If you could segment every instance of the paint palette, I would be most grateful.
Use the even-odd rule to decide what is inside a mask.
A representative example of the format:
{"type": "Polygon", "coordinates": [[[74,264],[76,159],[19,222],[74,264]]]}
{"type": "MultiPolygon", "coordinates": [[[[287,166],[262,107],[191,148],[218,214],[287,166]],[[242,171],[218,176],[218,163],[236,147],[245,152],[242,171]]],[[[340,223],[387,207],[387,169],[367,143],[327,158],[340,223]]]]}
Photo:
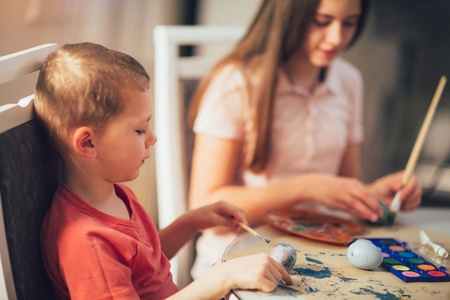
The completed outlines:
{"type": "Polygon", "coordinates": [[[279,209],[273,209],[268,212],[265,218],[268,223],[277,228],[295,235],[318,241],[341,245],[347,245],[355,239],[352,235],[362,230],[362,225],[358,223],[311,211],[288,208],[281,208],[279,209]]]}
{"type": "Polygon", "coordinates": [[[438,267],[433,264],[421,256],[409,249],[407,243],[388,238],[365,238],[371,241],[376,246],[380,248],[383,256],[383,260],[381,267],[390,272],[405,282],[433,282],[450,281],[450,275],[445,267],[438,267]]]}

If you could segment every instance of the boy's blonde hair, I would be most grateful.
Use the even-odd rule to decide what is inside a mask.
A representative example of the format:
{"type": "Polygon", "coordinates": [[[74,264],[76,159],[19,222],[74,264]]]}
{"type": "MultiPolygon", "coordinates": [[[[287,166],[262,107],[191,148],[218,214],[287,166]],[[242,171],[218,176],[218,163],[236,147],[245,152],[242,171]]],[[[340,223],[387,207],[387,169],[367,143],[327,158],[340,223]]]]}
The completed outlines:
{"type": "Polygon", "coordinates": [[[125,88],[135,88],[144,91],[148,89],[150,79],[142,65],[129,55],[116,51],[108,49],[100,45],[91,43],[80,43],[78,44],[66,44],[47,56],[40,73],[36,85],[34,102],[37,115],[48,131],[51,139],[59,149],[64,145],[65,138],[71,129],[80,126],[89,126],[102,130],[110,120],[122,112],[124,106],[122,93],[125,88]]]}

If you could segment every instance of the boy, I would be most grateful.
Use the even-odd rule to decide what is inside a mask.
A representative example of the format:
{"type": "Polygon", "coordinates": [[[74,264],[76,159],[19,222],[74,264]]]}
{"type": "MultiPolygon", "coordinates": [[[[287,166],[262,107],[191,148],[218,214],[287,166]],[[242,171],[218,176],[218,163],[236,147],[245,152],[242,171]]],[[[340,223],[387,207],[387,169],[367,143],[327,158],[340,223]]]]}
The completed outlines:
{"type": "Polygon", "coordinates": [[[281,278],[290,283],[291,279],[282,266],[264,254],[237,259],[215,266],[210,273],[179,291],[172,280],[169,261],[186,241],[193,237],[197,231],[218,225],[224,225],[238,230],[237,221],[247,222],[242,210],[223,202],[188,212],[158,234],[152,221],[139,204],[130,189],[118,183],[135,179],[139,174],[139,170],[149,155],[149,147],[157,141],[150,127],[152,115],[152,99],[149,83],[150,79],[143,67],[131,56],[90,43],[82,43],[64,46],[48,56],[39,75],[35,95],[35,106],[37,115],[47,130],[50,138],[62,157],[64,174],[63,182],[58,188],[42,226],[41,239],[44,264],[51,279],[58,299],[217,299],[235,288],[249,288],[267,291],[274,289],[281,278]]]}

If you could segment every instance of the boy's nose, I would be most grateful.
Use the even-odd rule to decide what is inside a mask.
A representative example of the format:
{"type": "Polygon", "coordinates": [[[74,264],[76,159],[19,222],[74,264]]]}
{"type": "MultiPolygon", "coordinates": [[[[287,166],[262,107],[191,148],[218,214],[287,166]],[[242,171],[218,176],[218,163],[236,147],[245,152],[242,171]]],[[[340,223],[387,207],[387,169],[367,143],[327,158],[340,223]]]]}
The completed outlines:
{"type": "Polygon", "coordinates": [[[157,138],[153,131],[151,130],[149,130],[145,141],[145,147],[148,148],[156,143],[157,139],[157,138]]]}

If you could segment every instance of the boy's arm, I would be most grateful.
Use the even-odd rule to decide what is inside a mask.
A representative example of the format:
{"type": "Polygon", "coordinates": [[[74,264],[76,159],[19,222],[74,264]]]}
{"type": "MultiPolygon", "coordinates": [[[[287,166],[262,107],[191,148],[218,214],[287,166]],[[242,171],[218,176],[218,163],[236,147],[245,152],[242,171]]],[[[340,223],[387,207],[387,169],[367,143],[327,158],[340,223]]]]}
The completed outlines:
{"type": "Polygon", "coordinates": [[[167,227],[159,231],[159,235],[161,243],[161,247],[163,252],[170,260],[184,244],[191,239],[198,231],[220,225],[230,227],[236,231],[240,230],[238,223],[238,221],[248,224],[243,211],[240,209],[224,201],[220,201],[213,204],[202,207],[195,210],[189,211],[177,219],[167,227]]]}
{"type": "Polygon", "coordinates": [[[159,231],[159,237],[160,239],[162,252],[165,254],[168,259],[171,259],[183,245],[193,237],[197,231],[193,225],[186,219],[185,215],[182,215],[167,227],[159,231]]]}

